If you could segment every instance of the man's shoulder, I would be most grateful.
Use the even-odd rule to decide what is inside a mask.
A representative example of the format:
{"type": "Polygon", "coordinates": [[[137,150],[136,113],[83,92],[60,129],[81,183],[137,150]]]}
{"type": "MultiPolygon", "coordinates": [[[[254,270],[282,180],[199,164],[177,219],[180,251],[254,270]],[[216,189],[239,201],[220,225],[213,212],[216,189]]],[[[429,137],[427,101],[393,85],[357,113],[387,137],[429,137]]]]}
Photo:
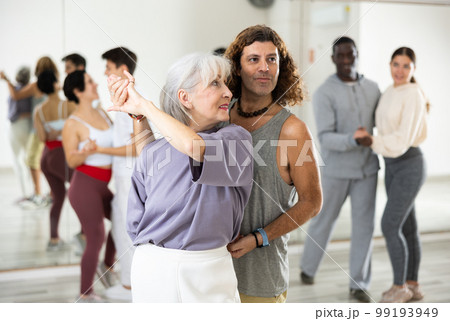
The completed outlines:
{"type": "Polygon", "coordinates": [[[309,132],[309,130],[307,126],[304,122],[294,115],[292,114],[287,118],[282,127],[280,135],[280,139],[296,139],[294,140],[303,139],[309,132]]]}

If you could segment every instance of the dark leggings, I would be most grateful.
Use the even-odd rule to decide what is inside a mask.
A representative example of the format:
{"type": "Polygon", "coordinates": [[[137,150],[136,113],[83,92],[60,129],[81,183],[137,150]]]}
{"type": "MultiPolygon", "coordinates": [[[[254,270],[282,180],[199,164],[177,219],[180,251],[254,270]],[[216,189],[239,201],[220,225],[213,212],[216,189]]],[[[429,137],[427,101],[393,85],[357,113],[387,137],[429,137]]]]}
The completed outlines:
{"type": "MultiPolygon", "coordinates": [[[[94,178],[76,170],[73,175],[68,194],[69,200],[77,215],[81,223],[83,231],[86,236],[86,247],[81,260],[81,294],[90,294],[93,290],[93,283],[99,259],[99,254],[103,245],[105,237],[105,229],[103,219],[105,218],[110,219],[111,211],[111,202],[113,195],[107,187],[108,183],[94,178]]],[[[108,266],[114,265],[115,248],[110,231],[107,238],[104,263],[108,266]]]]}
{"type": "Polygon", "coordinates": [[[388,198],[382,219],[382,228],[390,258],[394,274],[394,285],[402,285],[408,280],[417,281],[419,267],[421,256],[421,248],[414,206],[415,199],[425,179],[425,161],[419,148],[410,148],[406,153],[398,158],[385,158],[386,167],[385,174],[385,183],[388,198]]]}
{"type": "Polygon", "coordinates": [[[50,149],[46,146],[43,152],[41,160],[41,169],[45,176],[50,187],[53,201],[50,211],[50,232],[51,238],[59,238],[58,227],[62,208],[66,194],[65,181],[70,181],[73,171],[66,164],[64,152],[62,147],[58,147],[50,149]]]}

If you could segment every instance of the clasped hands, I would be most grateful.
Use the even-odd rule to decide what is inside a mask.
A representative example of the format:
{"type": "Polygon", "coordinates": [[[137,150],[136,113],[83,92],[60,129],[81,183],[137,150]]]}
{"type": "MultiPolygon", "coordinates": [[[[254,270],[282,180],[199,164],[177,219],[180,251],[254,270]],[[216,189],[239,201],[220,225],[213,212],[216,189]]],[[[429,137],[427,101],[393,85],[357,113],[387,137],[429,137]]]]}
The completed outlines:
{"type": "Polygon", "coordinates": [[[365,127],[358,127],[358,128],[355,132],[353,137],[358,144],[362,146],[369,147],[372,145],[373,140],[371,135],[366,131],[365,127]]]}
{"type": "Polygon", "coordinates": [[[73,156],[74,155],[78,155],[82,156],[87,157],[93,154],[97,153],[101,153],[101,148],[96,144],[96,140],[92,140],[89,138],[88,137],[88,142],[84,145],[82,149],[72,151],[73,156]]]}
{"type": "Polygon", "coordinates": [[[113,105],[106,110],[110,111],[119,111],[128,113],[136,115],[143,115],[143,109],[141,106],[144,99],[135,89],[134,86],[135,79],[129,72],[125,71],[124,72],[128,79],[123,79],[115,75],[110,75],[107,80],[109,90],[111,99],[113,105]]]}
{"type": "Polygon", "coordinates": [[[256,244],[254,236],[251,234],[244,236],[241,233],[237,238],[227,245],[227,249],[230,253],[233,258],[239,258],[243,256],[251,251],[256,248],[256,244]]]}

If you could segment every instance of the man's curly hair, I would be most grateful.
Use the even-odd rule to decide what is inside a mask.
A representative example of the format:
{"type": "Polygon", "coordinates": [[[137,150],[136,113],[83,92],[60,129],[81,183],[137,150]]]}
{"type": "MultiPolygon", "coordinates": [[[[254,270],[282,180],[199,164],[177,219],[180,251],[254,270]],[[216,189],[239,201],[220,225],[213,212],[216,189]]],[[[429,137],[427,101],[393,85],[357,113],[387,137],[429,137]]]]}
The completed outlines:
{"type": "Polygon", "coordinates": [[[292,106],[300,104],[304,98],[303,82],[298,73],[294,60],[288,51],[284,42],[278,34],[272,29],[264,25],[257,25],[248,28],[239,33],[236,38],[227,49],[224,56],[230,60],[232,66],[230,80],[229,78],[228,86],[234,97],[241,97],[241,85],[242,81],[240,76],[238,76],[238,72],[241,68],[240,60],[245,47],[250,45],[257,41],[260,42],[266,42],[270,41],[277,47],[280,57],[278,82],[272,93],[272,97],[274,101],[283,106],[288,105],[292,106]]]}

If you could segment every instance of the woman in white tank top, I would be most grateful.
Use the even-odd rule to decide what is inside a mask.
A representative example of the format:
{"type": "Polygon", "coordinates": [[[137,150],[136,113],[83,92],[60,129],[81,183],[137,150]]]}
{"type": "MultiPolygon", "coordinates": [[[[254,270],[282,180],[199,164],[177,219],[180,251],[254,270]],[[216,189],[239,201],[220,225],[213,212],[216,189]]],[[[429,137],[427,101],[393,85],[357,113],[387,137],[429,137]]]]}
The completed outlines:
{"type": "Polygon", "coordinates": [[[61,100],[58,95],[60,87],[54,72],[49,70],[41,73],[38,77],[37,85],[40,91],[47,95],[47,99],[34,110],[34,126],[38,137],[41,142],[45,143],[45,147],[40,161],[41,169],[45,176],[50,186],[52,198],[52,205],[50,211],[50,240],[47,247],[47,251],[56,251],[64,248],[64,242],[59,238],[58,228],[60,216],[66,193],[65,182],[70,180],[72,172],[67,165],[65,159],[61,139],[61,134],[64,123],[68,116],[74,109],[75,105],[61,100]]]}
{"type": "Polygon", "coordinates": [[[134,154],[134,144],[120,147],[113,147],[113,137],[112,122],[101,108],[93,108],[91,103],[99,98],[97,91],[97,85],[85,71],[75,71],[67,76],[64,83],[64,92],[68,100],[76,103],[76,109],[65,123],[62,133],[63,146],[68,165],[75,169],[69,190],[69,200],[79,218],[86,237],[86,245],[81,262],[81,281],[80,294],[76,302],[99,302],[103,300],[93,292],[94,279],[96,271],[105,287],[112,286],[107,273],[104,277],[103,271],[109,270],[114,263],[115,249],[111,234],[109,233],[106,246],[104,261],[97,267],[99,259],[99,254],[105,238],[104,217],[110,219],[112,194],[108,188],[108,184],[111,177],[112,156],[125,156],[134,154]]]}
{"type": "Polygon", "coordinates": [[[47,99],[34,110],[34,126],[40,140],[44,143],[52,141],[61,141],[62,129],[66,120],[75,109],[75,104],[64,101],[59,98],[58,91],[61,89],[55,74],[51,71],[44,71],[38,78],[37,85],[40,91],[41,91],[47,95],[47,99]]]}

